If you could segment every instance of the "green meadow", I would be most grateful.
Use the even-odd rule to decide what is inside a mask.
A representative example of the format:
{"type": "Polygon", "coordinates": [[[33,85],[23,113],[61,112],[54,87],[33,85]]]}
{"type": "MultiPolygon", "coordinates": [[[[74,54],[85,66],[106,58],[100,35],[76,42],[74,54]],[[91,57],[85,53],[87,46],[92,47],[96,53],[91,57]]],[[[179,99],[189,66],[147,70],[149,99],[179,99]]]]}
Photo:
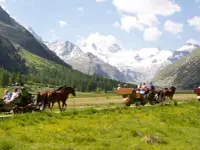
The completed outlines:
{"type": "Polygon", "coordinates": [[[200,142],[200,103],[195,100],[191,100],[186,103],[176,105],[172,104],[163,106],[161,105],[156,105],[149,107],[129,107],[120,106],[113,108],[98,110],[93,108],[77,109],[69,109],[61,113],[55,113],[48,110],[41,113],[33,113],[16,115],[10,118],[5,119],[0,122],[0,149],[5,150],[39,150],[77,150],[110,149],[108,150],[117,149],[125,149],[148,150],[152,149],[173,150],[196,150],[200,149],[199,140],[200,142]]]}

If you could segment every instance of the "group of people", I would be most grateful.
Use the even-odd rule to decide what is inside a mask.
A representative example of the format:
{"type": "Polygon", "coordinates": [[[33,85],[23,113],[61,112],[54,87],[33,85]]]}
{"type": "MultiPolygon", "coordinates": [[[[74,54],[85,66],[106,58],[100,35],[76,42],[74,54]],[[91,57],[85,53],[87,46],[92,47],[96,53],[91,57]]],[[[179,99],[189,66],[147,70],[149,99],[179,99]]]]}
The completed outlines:
{"type": "Polygon", "coordinates": [[[148,91],[153,90],[155,90],[155,87],[151,81],[148,86],[146,83],[141,83],[138,85],[136,90],[141,94],[145,94],[144,95],[148,93],[148,91]]]}
{"type": "MultiPolygon", "coordinates": [[[[155,87],[151,81],[148,85],[145,83],[141,83],[137,86],[136,91],[141,94],[145,94],[143,95],[149,94],[147,93],[151,90],[155,90],[155,87]]],[[[118,84],[118,89],[121,88],[120,84],[118,84]]],[[[127,84],[125,84],[124,87],[127,87],[127,84]]]]}
{"type": "Polygon", "coordinates": [[[19,95],[18,87],[17,89],[16,87],[12,93],[7,92],[9,91],[7,90],[5,90],[4,94],[5,92],[5,94],[3,98],[4,102],[4,103],[8,104],[14,101],[19,95]]]}
{"type": "Polygon", "coordinates": [[[4,102],[4,103],[8,104],[14,101],[19,95],[18,87],[17,89],[16,87],[12,93],[9,93],[8,90],[5,90],[5,94],[3,98],[4,102]]]}

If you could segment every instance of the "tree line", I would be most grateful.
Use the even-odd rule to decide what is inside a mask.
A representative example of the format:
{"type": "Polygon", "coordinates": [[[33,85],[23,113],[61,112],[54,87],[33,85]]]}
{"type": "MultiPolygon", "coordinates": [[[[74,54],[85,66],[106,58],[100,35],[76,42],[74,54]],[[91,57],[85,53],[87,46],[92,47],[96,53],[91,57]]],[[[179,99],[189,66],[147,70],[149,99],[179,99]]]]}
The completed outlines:
{"type": "MultiPolygon", "coordinates": [[[[117,80],[108,79],[102,76],[98,75],[90,75],[82,73],[78,71],[69,69],[65,67],[61,68],[63,69],[51,68],[44,68],[43,70],[37,71],[33,70],[28,74],[22,74],[19,72],[9,72],[6,70],[2,68],[0,68],[0,86],[6,86],[12,84],[16,82],[20,83],[21,82],[28,82],[26,81],[37,83],[48,85],[52,85],[59,86],[65,85],[76,88],[77,91],[87,92],[96,91],[102,91],[106,92],[108,91],[112,91],[117,88],[118,83],[119,84],[124,85],[125,83],[126,82],[115,81],[117,80]]],[[[126,84],[130,87],[135,87],[135,85],[130,84],[126,84]]]]}

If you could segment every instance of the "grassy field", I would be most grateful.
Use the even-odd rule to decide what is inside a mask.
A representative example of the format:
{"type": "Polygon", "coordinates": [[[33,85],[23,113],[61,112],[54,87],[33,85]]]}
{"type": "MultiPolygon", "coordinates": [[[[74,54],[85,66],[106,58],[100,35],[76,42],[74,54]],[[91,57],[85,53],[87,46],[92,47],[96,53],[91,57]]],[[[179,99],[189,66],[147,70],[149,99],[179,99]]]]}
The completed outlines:
{"type": "Polygon", "coordinates": [[[190,103],[180,104],[177,106],[173,105],[145,107],[129,108],[123,106],[112,109],[97,110],[92,108],[88,109],[76,110],[71,109],[59,114],[48,112],[19,115],[9,119],[0,122],[0,149],[5,150],[11,149],[14,150],[38,150],[38,149],[45,150],[67,150],[72,149],[76,150],[95,149],[126,149],[147,150],[151,149],[174,150],[196,150],[200,149],[200,145],[199,143],[200,137],[199,132],[200,134],[200,103],[193,101],[188,102],[190,103]]]}
{"type": "MultiPolygon", "coordinates": [[[[121,96],[111,93],[107,94],[103,93],[81,93],[77,92],[77,97],[70,97],[68,100],[68,107],[71,108],[75,103],[76,109],[69,109],[61,113],[55,113],[47,109],[47,110],[41,113],[36,113],[15,115],[10,118],[0,120],[0,150],[50,150],[87,150],[100,149],[105,150],[120,149],[151,150],[149,149],[176,150],[196,150],[200,149],[199,139],[200,141],[200,103],[195,100],[196,94],[184,94],[183,92],[176,94],[174,98],[179,102],[188,102],[183,104],[173,105],[174,104],[164,106],[156,105],[149,107],[130,107],[128,108],[122,105],[121,96]],[[81,109],[80,106],[94,106],[94,108],[85,108],[81,109]],[[109,106],[115,106],[115,108],[106,108],[109,106]],[[100,107],[102,109],[97,109],[96,107],[100,107]]],[[[1,88],[0,91],[2,94],[5,89],[1,88]]]]}

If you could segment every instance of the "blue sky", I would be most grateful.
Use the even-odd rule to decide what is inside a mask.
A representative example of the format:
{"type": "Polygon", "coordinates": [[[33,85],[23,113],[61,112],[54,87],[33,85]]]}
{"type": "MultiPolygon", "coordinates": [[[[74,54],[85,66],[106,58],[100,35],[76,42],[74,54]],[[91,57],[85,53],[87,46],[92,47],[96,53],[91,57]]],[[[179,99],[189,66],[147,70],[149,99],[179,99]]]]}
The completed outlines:
{"type": "Polygon", "coordinates": [[[97,2],[96,0],[0,0],[0,3],[9,13],[13,17],[20,23],[25,26],[30,26],[46,41],[61,40],[65,41],[67,40],[76,43],[79,38],[85,39],[92,34],[97,33],[95,37],[97,41],[99,37],[111,40],[106,36],[111,35],[117,40],[121,42],[126,49],[137,49],[147,47],[160,47],[164,49],[175,49],[180,47],[187,41],[189,40],[200,44],[200,1],[196,0],[120,0],[101,0],[101,2],[97,2]]]}

